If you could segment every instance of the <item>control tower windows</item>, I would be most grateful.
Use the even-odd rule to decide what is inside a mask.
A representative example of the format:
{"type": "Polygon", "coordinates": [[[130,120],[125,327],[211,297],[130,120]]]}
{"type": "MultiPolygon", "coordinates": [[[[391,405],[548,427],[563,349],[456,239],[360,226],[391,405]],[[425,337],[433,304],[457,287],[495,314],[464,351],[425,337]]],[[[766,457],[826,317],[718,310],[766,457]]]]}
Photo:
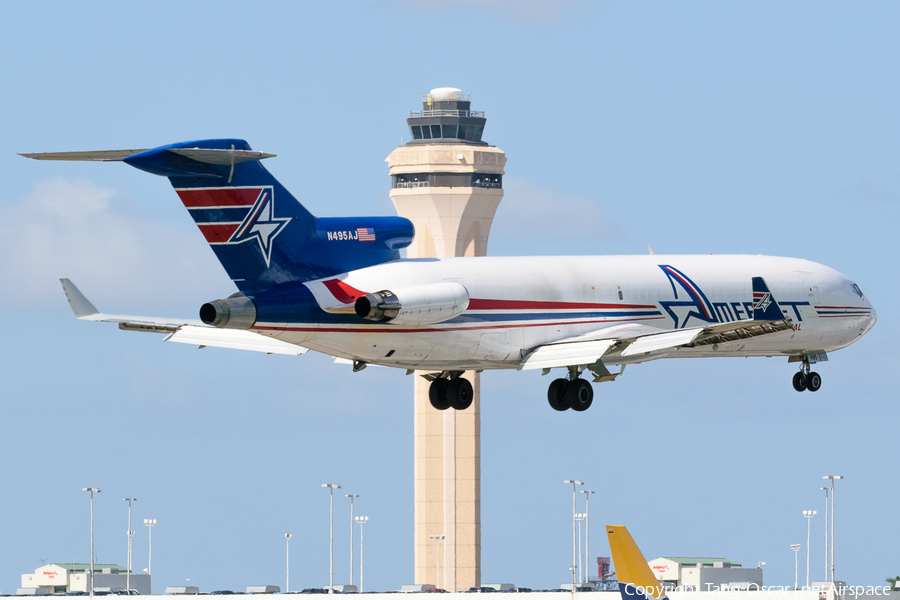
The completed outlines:
{"type": "Polygon", "coordinates": [[[496,189],[502,189],[502,175],[496,174],[468,173],[415,173],[413,174],[401,174],[392,176],[392,188],[444,187],[470,187],[496,189]]]}
{"type": "Polygon", "coordinates": [[[423,125],[412,125],[410,128],[413,140],[432,139],[450,139],[463,140],[473,142],[481,142],[482,133],[484,129],[484,125],[464,124],[425,124],[423,125]]]}

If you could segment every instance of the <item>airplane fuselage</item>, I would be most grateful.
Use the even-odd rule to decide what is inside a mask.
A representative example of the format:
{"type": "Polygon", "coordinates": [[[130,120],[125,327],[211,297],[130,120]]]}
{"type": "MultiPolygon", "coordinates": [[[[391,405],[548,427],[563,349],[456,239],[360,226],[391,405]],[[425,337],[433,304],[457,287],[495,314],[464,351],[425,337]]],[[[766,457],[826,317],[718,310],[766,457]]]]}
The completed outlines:
{"type": "MultiPolygon", "coordinates": [[[[828,352],[843,348],[863,336],[876,322],[875,310],[851,280],[829,267],[802,259],[739,255],[706,255],[684,256],[645,255],[641,256],[499,257],[400,260],[353,271],[338,277],[342,284],[364,292],[456,281],[467,289],[470,300],[467,310],[450,320],[430,325],[408,326],[368,321],[349,311],[298,310],[290,319],[267,319],[263,312],[253,331],[329,354],[372,364],[413,369],[516,369],[532,348],[576,336],[593,335],[624,337],[746,320],[752,317],[751,277],[763,277],[793,329],[772,335],[693,348],[668,349],[627,357],[613,350],[602,358],[606,365],[633,363],[667,357],[788,356],[821,350],[828,352]]],[[[321,287],[315,299],[322,305],[321,287]]]]}

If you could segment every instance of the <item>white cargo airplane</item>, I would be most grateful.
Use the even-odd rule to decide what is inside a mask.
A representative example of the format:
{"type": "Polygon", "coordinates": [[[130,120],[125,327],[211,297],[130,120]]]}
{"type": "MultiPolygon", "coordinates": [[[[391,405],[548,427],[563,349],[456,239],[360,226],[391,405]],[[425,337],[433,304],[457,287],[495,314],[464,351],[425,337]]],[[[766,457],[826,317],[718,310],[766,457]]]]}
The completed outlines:
{"type": "Polygon", "coordinates": [[[818,391],[822,378],[809,367],[862,337],[876,322],[876,313],[858,286],[836,270],[807,260],[761,256],[703,256],[479,257],[440,259],[402,259],[398,251],[411,243],[415,232],[410,221],[399,217],[317,218],[307,211],[258,161],[273,155],[252,151],[243,139],[193,141],[143,150],[25,154],[36,159],[122,161],[142,170],[167,177],[239,291],[230,297],[203,304],[198,321],[108,315],[99,312],[66,278],[61,280],[75,315],[83,320],[118,322],[121,329],[167,333],[165,341],[297,355],[311,349],[352,362],[355,372],[370,364],[421,371],[431,381],[430,400],[435,409],[466,409],[472,402],[472,388],[463,371],[495,369],[566,369],[567,376],[553,380],[547,394],[553,409],[584,411],[593,403],[592,385],[580,376],[587,370],[597,382],[614,380],[628,365],[662,358],[784,356],[801,367],[792,379],[795,390],[818,391]]]}

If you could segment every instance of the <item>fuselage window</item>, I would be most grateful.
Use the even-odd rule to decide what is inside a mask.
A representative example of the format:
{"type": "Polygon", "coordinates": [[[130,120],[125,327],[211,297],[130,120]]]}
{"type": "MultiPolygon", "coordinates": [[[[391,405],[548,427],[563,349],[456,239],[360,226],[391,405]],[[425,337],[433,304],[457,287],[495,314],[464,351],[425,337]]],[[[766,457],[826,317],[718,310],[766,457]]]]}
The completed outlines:
{"type": "Polygon", "coordinates": [[[623,300],[623,293],[620,289],[618,292],[618,298],[619,300],[623,300]]]}

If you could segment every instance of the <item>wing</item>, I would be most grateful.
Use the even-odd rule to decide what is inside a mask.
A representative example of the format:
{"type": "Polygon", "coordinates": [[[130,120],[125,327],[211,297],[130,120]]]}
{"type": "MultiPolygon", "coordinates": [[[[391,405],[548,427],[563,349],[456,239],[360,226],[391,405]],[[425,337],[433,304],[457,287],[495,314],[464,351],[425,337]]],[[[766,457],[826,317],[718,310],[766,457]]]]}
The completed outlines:
{"type": "Polygon", "coordinates": [[[641,354],[649,360],[655,357],[651,353],[686,347],[693,347],[739,340],[791,330],[793,327],[789,319],[776,320],[747,320],[705,327],[667,331],[656,328],[634,325],[606,328],[584,335],[540,346],[528,353],[519,366],[519,370],[544,369],[559,367],[577,367],[588,368],[601,381],[614,379],[616,375],[611,375],[602,363],[604,358],[629,358],[629,362],[640,362],[641,354]]]}
{"type": "Polygon", "coordinates": [[[208,326],[197,320],[102,314],[80,291],[69,279],[61,278],[60,281],[75,316],[81,320],[118,323],[120,329],[130,331],[139,331],[168,334],[164,341],[197,345],[202,348],[207,346],[264,352],[270,354],[301,355],[309,350],[305,348],[245,330],[223,329],[208,326]]]}

